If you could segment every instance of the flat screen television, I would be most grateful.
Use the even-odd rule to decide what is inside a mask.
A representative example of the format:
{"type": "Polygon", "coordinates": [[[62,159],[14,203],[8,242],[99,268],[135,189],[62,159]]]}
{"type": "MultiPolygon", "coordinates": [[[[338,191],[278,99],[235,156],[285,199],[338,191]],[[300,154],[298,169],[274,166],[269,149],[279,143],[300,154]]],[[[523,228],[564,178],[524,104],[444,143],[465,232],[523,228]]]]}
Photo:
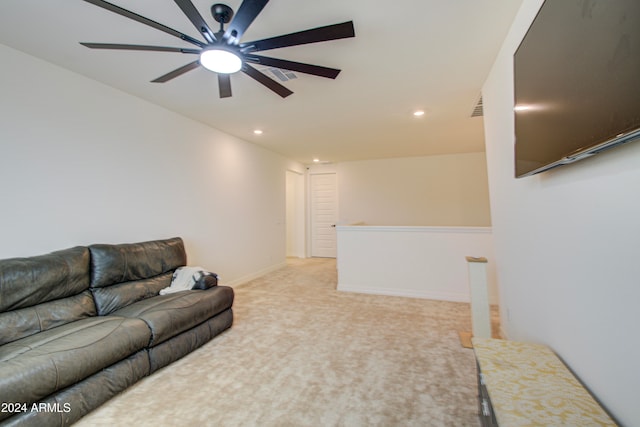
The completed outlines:
{"type": "Polygon", "coordinates": [[[528,176],[590,156],[611,147],[640,138],[640,0],[546,0],[542,6],[514,55],[515,133],[515,177],[528,176]]]}

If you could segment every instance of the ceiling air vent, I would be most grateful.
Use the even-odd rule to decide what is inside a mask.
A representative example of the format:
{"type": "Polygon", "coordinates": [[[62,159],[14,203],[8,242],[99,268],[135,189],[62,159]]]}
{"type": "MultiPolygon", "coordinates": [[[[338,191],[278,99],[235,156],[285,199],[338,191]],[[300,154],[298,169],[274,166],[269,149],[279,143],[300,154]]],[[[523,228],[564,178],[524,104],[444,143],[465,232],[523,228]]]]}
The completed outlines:
{"type": "Polygon", "coordinates": [[[479,117],[483,116],[483,102],[482,97],[481,95],[478,101],[471,114],[471,117],[479,117]]]}
{"type": "Polygon", "coordinates": [[[282,82],[285,82],[290,80],[297,79],[297,76],[293,72],[273,67],[265,68],[261,69],[261,71],[266,74],[274,77],[282,82]]]}

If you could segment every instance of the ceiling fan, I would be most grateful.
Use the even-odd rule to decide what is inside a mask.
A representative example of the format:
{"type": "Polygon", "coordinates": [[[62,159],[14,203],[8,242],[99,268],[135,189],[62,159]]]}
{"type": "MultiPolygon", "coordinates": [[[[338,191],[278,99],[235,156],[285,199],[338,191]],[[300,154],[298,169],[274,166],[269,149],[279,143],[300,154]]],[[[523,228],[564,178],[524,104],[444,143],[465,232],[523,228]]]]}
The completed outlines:
{"type": "Polygon", "coordinates": [[[240,40],[246,30],[270,0],[243,0],[234,17],[234,12],[229,6],[222,4],[214,4],[211,9],[214,20],[220,24],[220,30],[214,33],[190,0],[174,0],[205,40],[203,42],[164,25],[113,4],[100,0],[83,0],[102,8],[164,32],[196,46],[196,48],[187,48],[125,44],[99,43],[80,43],[84,46],[95,49],[108,49],[171,52],[199,55],[198,59],[157,78],[151,82],[163,83],[201,66],[217,73],[220,98],[232,97],[230,74],[241,71],[284,98],[292,94],[292,91],[264,74],[249,64],[256,64],[335,79],[341,70],[332,68],[257,55],[253,52],[353,37],[355,33],[352,21],[320,27],[255,41],[241,43],[240,40]],[[224,24],[229,24],[225,31],[224,24]]]}

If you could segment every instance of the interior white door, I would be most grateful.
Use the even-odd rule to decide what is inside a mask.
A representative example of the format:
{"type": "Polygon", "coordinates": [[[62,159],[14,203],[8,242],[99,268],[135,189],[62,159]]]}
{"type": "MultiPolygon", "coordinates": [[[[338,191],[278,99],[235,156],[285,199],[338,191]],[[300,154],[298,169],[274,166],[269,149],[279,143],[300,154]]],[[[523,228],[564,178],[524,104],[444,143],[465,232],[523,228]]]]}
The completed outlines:
{"type": "Polygon", "coordinates": [[[336,258],[336,229],[335,227],[337,219],[337,181],[335,173],[324,173],[322,174],[310,174],[310,181],[311,205],[310,211],[311,223],[311,257],[325,257],[336,258]]]}

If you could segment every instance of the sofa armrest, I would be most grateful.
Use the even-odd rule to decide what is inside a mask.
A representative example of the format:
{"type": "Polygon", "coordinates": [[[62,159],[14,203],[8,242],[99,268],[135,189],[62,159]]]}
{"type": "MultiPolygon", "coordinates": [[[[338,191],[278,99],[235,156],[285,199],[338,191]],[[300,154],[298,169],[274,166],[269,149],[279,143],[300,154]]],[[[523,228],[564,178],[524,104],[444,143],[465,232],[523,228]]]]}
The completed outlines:
{"type": "Polygon", "coordinates": [[[218,280],[218,275],[215,273],[206,273],[198,280],[196,282],[192,289],[204,290],[217,286],[218,280]]]}

